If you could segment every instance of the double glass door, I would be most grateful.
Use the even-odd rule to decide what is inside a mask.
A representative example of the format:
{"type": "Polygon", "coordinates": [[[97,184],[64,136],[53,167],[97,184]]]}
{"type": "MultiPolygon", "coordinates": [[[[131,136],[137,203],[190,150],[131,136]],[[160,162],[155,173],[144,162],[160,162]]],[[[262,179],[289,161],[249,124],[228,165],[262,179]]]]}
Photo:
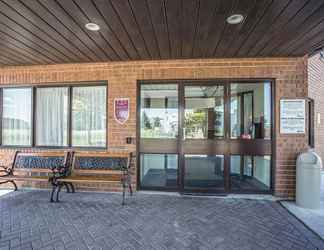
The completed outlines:
{"type": "MultiPolygon", "coordinates": [[[[265,89],[265,83],[238,84],[234,83],[204,82],[181,82],[153,83],[146,82],[138,84],[139,100],[138,110],[139,144],[139,188],[157,190],[177,190],[181,192],[208,192],[221,193],[230,192],[231,188],[241,183],[246,174],[244,167],[240,166],[237,174],[237,166],[231,166],[232,156],[240,157],[256,155],[271,155],[271,142],[270,138],[271,123],[271,88],[265,89]],[[257,138],[256,126],[262,115],[263,119],[263,138],[257,138]],[[263,104],[263,108],[256,112],[253,104],[257,101],[263,104]],[[270,104],[264,101],[266,91],[269,96],[270,104]],[[266,128],[264,113],[268,114],[267,121],[270,125],[266,128]],[[269,138],[265,138],[265,133],[269,133],[269,138]],[[233,178],[238,174],[239,178],[233,178]]],[[[266,185],[270,188],[270,181],[266,185]]],[[[269,177],[271,171],[269,166],[269,177]]],[[[261,178],[251,178],[257,180],[261,178]]]]}

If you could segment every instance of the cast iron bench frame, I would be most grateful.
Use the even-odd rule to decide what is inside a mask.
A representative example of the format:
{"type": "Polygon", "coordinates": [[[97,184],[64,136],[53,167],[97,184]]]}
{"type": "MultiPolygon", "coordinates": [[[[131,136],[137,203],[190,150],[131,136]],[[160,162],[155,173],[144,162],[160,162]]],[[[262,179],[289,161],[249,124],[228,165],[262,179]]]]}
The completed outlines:
{"type": "Polygon", "coordinates": [[[0,185],[2,184],[11,183],[14,187],[14,191],[17,191],[18,189],[18,188],[14,180],[12,179],[10,179],[14,176],[13,174],[16,161],[16,159],[18,155],[19,151],[15,151],[13,159],[14,160],[10,163],[12,164],[5,165],[1,165],[0,168],[0,185]]]}
{"type": "MultiPolygon", "coordinates": [[[[49,182],[53,185],[51,178],[58,172],[55,171],[64,169],[64,172],[61,172],[61,174],[67,174],[69,169],[71,169],[72,162],[73,152],[69,151],[61,152],[39,152],[27,153],[16,151],[14,155],[12,163],[7,166],[0,166],[0,185],[7,183],[12,183],[16,192],[18,188],[15,182],[18,181],[48,182],[49,182]],[[56,165],[52,167],[52,169],[44,167],[40,168],[30,169],[32,168],[18,168],[16,167],[18,156],[32,156],[37,158],[58,157],[64,157],[63,164],[61,165],[56,165]],[[34,173],[41,174],[46,174],[43,176],[39,176],[31,175],[34,173]],[[20,172],[24,175],[15,175],[20,172]]],[[[68,193],[74,192],[74,188],[72,183],[64,183],[64,187],[65,186],[68,193]]],[[[51,196],[51,201],[53,201],[53,197],[54,193],[52,191],[51,196]]]]}
{"type": "Polygon", "coordinates": [[[63,185],[77,183],[112,183],[114,184],[121,183],[123,191],[122,205],[126,204],[125,203],[126,191],[128,189],[132,197],[133,193],[131,182],[131,177],[135,164],[136,157],[135,153],[114,153],[82,152],[75,152],[73,158],[72,168],[70,174],[63,177],[54,178],[52,182],[53,188],[52,192],[56,192],[56,202],[59,202],[59,194],[63,185]],[[127,158],[127,162],[126,165],[119,163],[119,170],[112,170],[106,169],[102,170],[76,169],[75,167],[76,157],[91,157],[98,158],[102,157],[113,158],[127,158]]]}

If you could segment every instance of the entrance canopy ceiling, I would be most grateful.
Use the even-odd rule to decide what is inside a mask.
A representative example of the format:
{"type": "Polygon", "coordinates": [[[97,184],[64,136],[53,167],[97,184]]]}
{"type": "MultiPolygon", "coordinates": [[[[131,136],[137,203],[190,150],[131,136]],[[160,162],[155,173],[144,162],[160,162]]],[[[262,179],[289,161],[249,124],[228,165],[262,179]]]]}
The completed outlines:
{"type": "Polygon", "coordinates": [[[143,60],[158,59],[193,58],[254,57],[300,56],[318,51],[324,44],[324,0],[318,0],[0,0],[0,66],[87,62],[143,60]],[[225,20],[233,14],[243,15],[243,21],[238,24],[230,24],[225,20]],[[100,27],[100,31],[90,31],[84,26],[88,23],[95,23],[100,27]]]}

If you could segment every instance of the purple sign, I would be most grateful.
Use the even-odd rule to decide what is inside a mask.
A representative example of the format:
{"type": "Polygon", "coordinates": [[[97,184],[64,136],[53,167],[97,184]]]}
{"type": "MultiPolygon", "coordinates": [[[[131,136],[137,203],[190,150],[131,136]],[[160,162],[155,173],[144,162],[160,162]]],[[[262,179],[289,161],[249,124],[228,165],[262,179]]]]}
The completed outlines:
{"type": "Polygon", "coordinates": [[[114,114],[115,118],[118,123],[123,124],[128,120],[129,116],[129,98],[116,98],[114,101],[114,114]]]}

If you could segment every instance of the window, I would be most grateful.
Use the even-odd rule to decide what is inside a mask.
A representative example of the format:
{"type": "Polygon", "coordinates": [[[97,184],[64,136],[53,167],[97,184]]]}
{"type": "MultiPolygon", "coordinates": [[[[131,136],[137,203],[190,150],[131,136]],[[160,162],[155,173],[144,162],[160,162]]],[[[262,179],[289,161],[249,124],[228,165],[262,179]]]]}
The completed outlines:
{"type": "Polygon", "coordinates": [[[141,174],[140,179],[141,177],[141,187],[163,187],[174,188],[177,186],[178,174],[178,155],[174,154],[141,154],[140,158],[141,158],[140,162],[141,174]]]}
{"type": "Polygon", "coordinates": [[[184,187],[188,189],[194,189],[208,188],[215,189],[224,187],[224,155],[216,155],[212,156],[208,155],[185,155],[184,187]]]}
{"type": "Polygon", "coordinates": [[[178,88],[176,84],[145,84],[141,86],[141,138],[176,138],[178,134],[178,88]]]}
{"type": "Polygon", "coordinates": [[[98,147],[105,147],[106,143],[106,86],[96,86],[94,87],[74,87],[72,97],[72,146],[82,146],[87,147],[91,146],[98,147]]]}
{"type": "Polygon", "coordinates": [[[212,139],[224,136],[224,87],[219,85],[213,85],[209,86],[185,86],[185,106],[184,123],[185,127],[184,132],[184,137],[187,139],[212,139]]]}
{"type": "Polygon", "coordinates": [[[32,143],[32,127],[31,104],[32,88],[4,88],[3,91],[3,101],[2,134],[2,144],[10,146],[30,146],[32,143]]]}
{"type": "Polygon", "coordinates": [[[58,87],[56,88],[37,88],[36,97],[37,95],[36,104],[36,146],[67,146],[68,144],[67,136],[68,132],[68,88],[64,87],[58,87]]]}
{"type": "Polygon", "coordinates": [[[0,128],[1,132],[0,145],[7,146],[26,146],[49,147],[90,147],[101,148],[106,147],[107,143],[106,127],[107,119],[106,115],[107,105],[107,87],[102,83],[97,85],[65,85],[61,87],[55,86],[51,86],[8,88],[0,88],[0,103],[1,109],[0,116],[1,124],[0,128]]]}
{"type": "Polygon", "coordinates": [[[241,139],[271,139],[271,86],[270,82],[265,82],[263,83],[237,83],[231,84],[230,90],[231,92],[230,119],[231,138],[234,139],[240,138],[241,139]]]}
{"type": "Polygon", "coordinates": [[[271,160],[271,156],[252,156],[246,155],[242,156],[238,155],[232,155],[230,159],[230,165],[231,187],[231,191],[238,190],[245,190],[262,191],[266,191],[270,189],[270,182],[271,160]]]}

